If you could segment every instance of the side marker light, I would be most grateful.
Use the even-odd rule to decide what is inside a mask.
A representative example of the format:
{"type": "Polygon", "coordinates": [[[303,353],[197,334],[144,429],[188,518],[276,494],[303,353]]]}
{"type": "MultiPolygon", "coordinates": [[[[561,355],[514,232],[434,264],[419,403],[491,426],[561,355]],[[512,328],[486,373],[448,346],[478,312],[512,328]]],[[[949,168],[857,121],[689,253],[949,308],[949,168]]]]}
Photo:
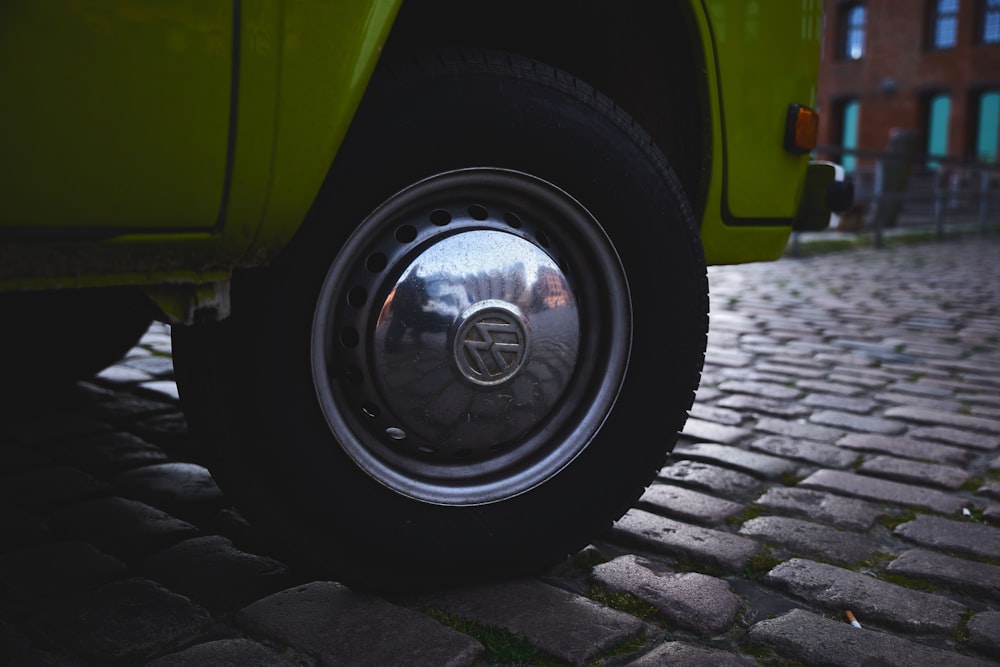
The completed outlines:
{"type": "Polygon", "coordinates": [[[785,151],[795,154],[803,154],[811,152],[817,146],[819,119],[818,113],[814,109],[801,105],[794,104],[789,107],[786,123],[784,142],[785,151]]]}

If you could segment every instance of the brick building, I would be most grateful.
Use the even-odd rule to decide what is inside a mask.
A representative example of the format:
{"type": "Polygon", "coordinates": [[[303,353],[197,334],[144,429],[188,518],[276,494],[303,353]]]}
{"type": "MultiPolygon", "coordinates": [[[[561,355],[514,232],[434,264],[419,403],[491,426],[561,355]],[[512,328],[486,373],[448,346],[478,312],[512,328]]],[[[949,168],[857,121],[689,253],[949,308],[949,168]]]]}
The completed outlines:
{"type": "MultiPolygon", "coordinates": [[[[1000,125],[1000,0],[824,0],[825,28],[817,98],[821,119],[820,144],[865,150],[885,150],[891,128],[907,128],[917,131],[917,150],[928,155],[994,163],[998,162],[998,129],[1000,125]]],[[[850,172],[868,161],[836,154],[850,172]]]]}

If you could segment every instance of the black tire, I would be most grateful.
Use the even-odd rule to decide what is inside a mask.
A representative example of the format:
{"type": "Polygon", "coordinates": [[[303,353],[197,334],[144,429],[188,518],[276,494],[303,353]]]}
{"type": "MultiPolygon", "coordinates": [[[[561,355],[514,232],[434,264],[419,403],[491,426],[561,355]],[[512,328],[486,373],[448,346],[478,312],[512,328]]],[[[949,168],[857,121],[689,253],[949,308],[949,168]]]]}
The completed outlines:
{"type": "Polygon", "coordinates": [[[192,424],[203,431],[217,479],[256,523],[278,539],[288,557],[346,583],[378,588],[411,588],[528,572],[558,561],[581,548],[628,509],[661,468],[691,405],[703,362],[707,327],[707,279],[693,216],[663,156],[627,115],[584,83],[539,63],[493,52],[448,51],[381,65],[305,228],[270,269],[234,276],[232,319],[207,327],[174,330],[176,378],[192,424]],[[477,331],[511,337],[490,356],[477,353],[477,331]],[[518,292],[529,283],[534,297],[518,292]]]}
{"type": "Polygon", "coordinates": [[[116,362],[136,344],[149,327],[152,320],[141,293],[126,289],[72,289],[38,292],[13,292],[0,295],[0,310],[4,315],[4,323],[0,330],[0,368],[4,369],[1,391],[6,393],[58,388],[89,377],[116,362]]]}

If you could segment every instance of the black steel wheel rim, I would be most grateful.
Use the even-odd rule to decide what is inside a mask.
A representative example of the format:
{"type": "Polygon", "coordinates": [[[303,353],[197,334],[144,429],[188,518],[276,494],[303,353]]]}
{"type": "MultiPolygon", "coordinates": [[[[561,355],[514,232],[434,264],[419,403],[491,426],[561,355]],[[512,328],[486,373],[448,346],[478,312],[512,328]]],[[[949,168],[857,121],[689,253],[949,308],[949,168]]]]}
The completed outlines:
{"type": "Polygon", "coordinates": [[[586,450],[612,409],[627,371],[631,341],[631,308],[627,279],[616,251],[600,224],[580,202],[549,182],[521,172],[489,167],[438,173],[394,195],[364,220],[338,254],[322,285],[312,326],[311,364],[316,395],[328,427],[341,448],[371,478],[402,495],[432,504],[464,506],[497,502],[523,494],[556,475],[586,450]]]}

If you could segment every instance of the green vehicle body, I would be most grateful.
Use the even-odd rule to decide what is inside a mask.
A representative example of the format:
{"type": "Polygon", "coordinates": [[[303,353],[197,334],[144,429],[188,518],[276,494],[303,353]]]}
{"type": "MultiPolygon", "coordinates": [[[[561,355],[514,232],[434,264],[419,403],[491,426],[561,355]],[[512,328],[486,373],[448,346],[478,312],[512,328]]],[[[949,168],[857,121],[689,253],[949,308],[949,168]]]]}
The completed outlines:
{"type": "Polygon", "coordinates": [[[235,268],[266,266],[296,233],[321,187],[384,49],[441,46],[444,39],[479,39],[477,45],[504,49],[551,61],[610,94],[649,131],[670,159],[699,221],[708,264],[772,260],[782,253],[802,203],[809,159],[784,147],[788,106],[814,104],[822,15],[821,1],[680,0],[670,3],[496,3],[347,0],[9,0],[0,6],[0,197],[0,291],[132,285],[146,288],[170,322],[188,320],[194,307],[211,307],[225,315],[225,287],[235,268]]]}

